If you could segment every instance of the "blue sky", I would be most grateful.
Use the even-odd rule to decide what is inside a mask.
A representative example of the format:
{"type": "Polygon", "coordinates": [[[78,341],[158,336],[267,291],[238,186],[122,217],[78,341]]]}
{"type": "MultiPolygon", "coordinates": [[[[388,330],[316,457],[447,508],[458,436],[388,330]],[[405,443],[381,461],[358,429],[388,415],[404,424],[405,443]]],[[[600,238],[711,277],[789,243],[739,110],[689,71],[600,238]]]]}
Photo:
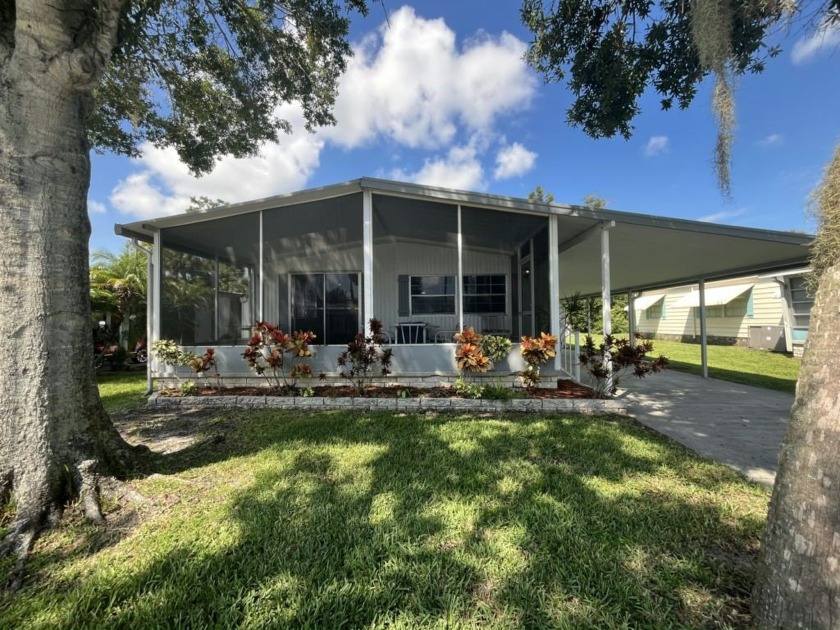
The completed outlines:
{"type": "Polygon", "coordinates": [[[124,240],[113,235],[113,225],[183,211],[191,196],[202,195],[234,202],[369,176],[523,197],[540,184],[561,203],[580,203],[586,194],[598,194],[612,209],[771,229],[814,231],[814,224],[806,215],[807,199],[840,137],[840,29],[816,34],[813,25],[802,23],[777,37],[784,49],[762,75],[741,77],[737,94],[738,127],[733,156],[733,200],[724,200],[717,189],[711,163],[715,136],[708,81],[688,110],[659,111],[657,94],[645,95],[633,137],[594,140],[564,122],[571,96],[562,84],[547,85],[521,61],[530,36],[519,20],[519,3],[482,0],[426,1],[412,5],[388,4],[389,26],[379,3],[373,3],[369,17],[355,22],[352,37],[356,54],[342,82],[336,109],[337,125],[311,134],[302,129],[300,112],[293,103],[279,108],[296,129],[276,145],[266,145],[258,157],[240,160],[225,157],[213,173],[197,180],[188,173],[172,151],[145,147],[143,158],[132,160],[112,155],[94,155],[89,204],[93,231],[90,248],[119,250],[124,240]]]}

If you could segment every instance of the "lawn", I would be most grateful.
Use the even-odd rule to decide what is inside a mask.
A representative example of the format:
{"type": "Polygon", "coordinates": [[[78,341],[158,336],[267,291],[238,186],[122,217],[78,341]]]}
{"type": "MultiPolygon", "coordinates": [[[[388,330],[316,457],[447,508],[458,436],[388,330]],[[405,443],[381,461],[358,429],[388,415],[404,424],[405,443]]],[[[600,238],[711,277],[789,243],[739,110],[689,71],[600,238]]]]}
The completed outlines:
{"type": "Polygon", "coordinates": [[[549,628],[622,628],[747,627],[753,561],[765,518],[769,491],[745,481],[729,469],[705,460],[626,419],[572,416],[528,417],[427,416],[340,412],[317,414],[221,411],[204,419],[205,433],[225,433],[225,439],[161,457],[150,473],[131,484],[148,498],[132,524],[124,506],[110,505],[111,520],[126,524],[106,534],[71,518],[37,545],[25,589],[0,602],[0,628],[191,627],[549,628]]]}
{"type": "MultiPolygon", "coordinates": [[[[708,345],[709,377],[760,387],[794,393],[800,365],[800,360],[789,355],[735,346],[708,345]]],[[[663,354],[670,359],[672,369],[698,374],[702,374],[699,344],[691,344],[659,340],[654,340],[655,354],[663,354]]]]}
{"type": "MultiPolygon", "coordinates": [[[[794,393],[800,365],[800,359],[784,354],[733,346],[708,345],[709,377],[764,388],[794,393]]],[[[700,345],[661,340],[653,340],[654,346],[653,356],[664,355],[670,360],[669,368],[698,375],[702,373],[700,350],[700,345]]],[[[601,343],[603,338],[601,335],[592,335],[596,343],[601,343]]],[[[618,333],[616,337],[627,338],[626,333],[618,333]]],[[[573,345],[574,341],[570,337],[566,342],[573,345]]],[[[584,335],[579,342],[584,343],[584,335]]]]}
{"type": "Polygon", "coordinates": [[[146,404],[143,395],[146,390],[146,371],[120,371],[118,372],[102,372],[97,375],[101,397],[106,410],[110,413],[124,412],[139,408],[146,404]]]}

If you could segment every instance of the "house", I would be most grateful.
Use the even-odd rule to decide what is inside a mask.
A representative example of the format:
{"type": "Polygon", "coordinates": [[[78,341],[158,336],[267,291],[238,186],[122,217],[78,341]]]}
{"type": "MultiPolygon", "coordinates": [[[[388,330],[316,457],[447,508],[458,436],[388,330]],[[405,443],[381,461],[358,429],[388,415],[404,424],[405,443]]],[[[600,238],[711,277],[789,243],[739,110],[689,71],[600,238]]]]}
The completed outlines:
{"type": "MultiPolygon", "coordinates": [[[[705,298],[708,342],[713,344],[741,346],[801,354],[808,333],[810,312],[814,300],[806,288],[807,267],[744,276],[722,281],[706,283],[705,298]]],[[[688,342],[700,342],[699,296],[697,284],[640,293],[633,298],[636,329],[648,338],[688,342]]]]}
{"type": "MultiPolygon", "coordinates": [[[[395,350],[393,368],[395,375],[454,375],[452,333],[468,326],[509,336],[514,340],[543,331],[561,334],[560,296],[576,292],[603,295],[608,328],[610,291],[632,291],[802,267],[807,260],[809,236],[557,204],[366,178],[213,209],[115,226],[117,234],[154,244],[149,281],[149,339],[171,338],[190,348],[216,347],[220,371],[231,376],[248,371],[240,355],[255,320],[266,320],[289,330],[314,330],[319,345],[311,366],[315,371],[336,372],[336,356],[372,316],[383,322],[395,350]]],[[[513,352],[503,370],[520,368],[518,353],[513,352]]],[[[560,355],[553,369],[564,371],[560,355]]]]}

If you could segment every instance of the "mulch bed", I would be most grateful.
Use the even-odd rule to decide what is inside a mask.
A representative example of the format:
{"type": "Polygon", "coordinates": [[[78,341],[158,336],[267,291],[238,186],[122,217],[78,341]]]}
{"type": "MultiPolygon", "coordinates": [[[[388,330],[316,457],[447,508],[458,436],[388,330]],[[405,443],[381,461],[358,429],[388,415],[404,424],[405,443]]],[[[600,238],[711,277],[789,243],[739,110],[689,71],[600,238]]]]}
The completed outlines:
{"type": "MultiPolygon", "coordinates": [[[[389,386],[370,386],[365,389],[364,398],[396,398],[400,397],[423,398],[464,398],[451,387],[420,387],[393,385],[389,386]]],[[[594,398],[592,389],[568,380],[558,380],[556,388],[539,388],[528,392],[520,387],[515,390],[518,398],[577,399],[594,398]]],[[[218,389],[206,387],[198,389],[196,396],[288,396],[288,392],[269,389],[264,387],[234,387],[218,389]]],[[[315,397],[343,398],[360,397],[354,387],[343,385],[312,386],[315,397]]],[[[182,395],[176,390],[168,390],[164,395],[176,397],[182,395]]]]}

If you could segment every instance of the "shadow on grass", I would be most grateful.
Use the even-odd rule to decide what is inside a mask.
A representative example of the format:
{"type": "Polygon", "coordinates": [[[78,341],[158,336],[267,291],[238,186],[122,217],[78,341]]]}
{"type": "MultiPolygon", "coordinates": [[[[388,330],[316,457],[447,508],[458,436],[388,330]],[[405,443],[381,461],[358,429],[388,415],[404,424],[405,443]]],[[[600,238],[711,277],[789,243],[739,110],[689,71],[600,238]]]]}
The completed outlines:
{"type": "MultiPolygon", "coordinates": [[[[791,393],[795,393],[796,379],[783,378],[766,375],[761,375],[710,366],[708,369],[710,377],[731,382],[780,391],[791,393]]],[[[668,368],[697,375],[702,375],[702,367],[695,364],[673,360],[669,360],[668,368]]]]}
{"type": "Polygon", "coordinates": [[[623,422],[579,417],[493,420],[340,413],[305,416],[265,412],[249,414],[220,451],[207,445],[163,459],[164,471],[184,470],[183,489],[218,482],[194,507],[183,503],[159,531],[151,527],[120,570],[116,565],[86,574],[75,583],[51,586],[28,594],[30,602],[8,621],[26,624],[51,597],[61,602],[53,627],[180,625],[190,627],[416,627],[424,624],[457,627],[630,627],[639,628],[744,626],[750,578],[744,568],[762,526],[760,515],[733,515],[730,503],[715,501],[715,493],[728,493],[728,499],[753,492],[735,473],[691,457],[662,438],[623,422]],[[213,465],[213,474],[199,483],[201,468],[213,465]]]}

